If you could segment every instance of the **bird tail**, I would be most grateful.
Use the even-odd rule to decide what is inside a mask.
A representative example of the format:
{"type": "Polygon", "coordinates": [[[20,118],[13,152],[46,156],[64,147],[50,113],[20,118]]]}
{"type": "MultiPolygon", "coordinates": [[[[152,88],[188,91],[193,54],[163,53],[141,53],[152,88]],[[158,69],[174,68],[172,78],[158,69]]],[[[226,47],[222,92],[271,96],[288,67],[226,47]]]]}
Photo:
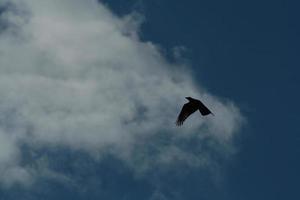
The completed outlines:
{"type": "Polygon", "coordinates": [[[204,116],[211,114],[214,116],[215,116],[214,113],[207,109],[201,110],[200,108],[199,110],[203,117],[204,116]]]}

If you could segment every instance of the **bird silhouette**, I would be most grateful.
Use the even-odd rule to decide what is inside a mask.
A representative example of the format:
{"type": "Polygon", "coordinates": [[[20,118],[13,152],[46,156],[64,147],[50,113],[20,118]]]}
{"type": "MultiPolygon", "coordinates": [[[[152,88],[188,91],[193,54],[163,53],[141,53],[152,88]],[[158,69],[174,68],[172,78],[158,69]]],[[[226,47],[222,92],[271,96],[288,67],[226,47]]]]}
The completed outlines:
{"type": "Polygon", "coordinates": [[[183,105],[182,109],[177,119],[176,124],[177,126],[181,126],[186,119],[193,113],[198,110],[199,110],[203,117],[204,116],[211,114],[214,115],[200,100],[192,98],[193,97],[185,97],[189,102],[183,105]]]}

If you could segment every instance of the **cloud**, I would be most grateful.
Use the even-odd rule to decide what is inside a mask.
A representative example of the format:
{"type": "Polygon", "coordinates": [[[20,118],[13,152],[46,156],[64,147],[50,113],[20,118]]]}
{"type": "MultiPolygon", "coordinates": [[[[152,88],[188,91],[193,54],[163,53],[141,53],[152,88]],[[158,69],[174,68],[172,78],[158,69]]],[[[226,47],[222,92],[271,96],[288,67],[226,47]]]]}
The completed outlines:
{"type": "Polygon", "coordinates": [[[7,25],[0,35],[0,139],[1,143],[0,160],[0,176],[8,176],[12,182],[29,182],[33,168],[22,164],[22,145],[34,149],[54,147],[65,147],[75,151],[84,151],[99,156],[109,152],[138,169],[142,166],[151,167],[149,159],[158,159],[158,165],[176,160],[192,163],[196,160],[201,160],[206,149],[202,149],[196,154],[180,147],[178,141],[189,141],[192,137],[203,142],[205,137],[217,142],[212,148],[218,149],[221,145],[230,146],[233,136],[237,132],[242,120],[239,110],[232,102],[221,100],[210,94],[192,80],[190,67],[169,63],[161,54],[158,46],[150,42],[140,40],[138,36],[139,25],[142,20],[138,15],[134,14],[123,17],[118,17],[96,0],[26,0],[0,0],[0,6],[5,8],[1,15],[1,22],[7,25]],[[200,98],[214,111],[216,117],[201,118],[197,115],[192,116],[183,128],[178,128],[173,125],[183,103],[185,95],[200,98]],[[154,143],[149,146],[148,140],[156,142],[161,136],[166,137],[167,144],[154,143]],[[148,152],[150,148],[156,149],[155,158],[148,152]],[[7,166],[12,166],[15,170],[8,171],[7,166]]]}

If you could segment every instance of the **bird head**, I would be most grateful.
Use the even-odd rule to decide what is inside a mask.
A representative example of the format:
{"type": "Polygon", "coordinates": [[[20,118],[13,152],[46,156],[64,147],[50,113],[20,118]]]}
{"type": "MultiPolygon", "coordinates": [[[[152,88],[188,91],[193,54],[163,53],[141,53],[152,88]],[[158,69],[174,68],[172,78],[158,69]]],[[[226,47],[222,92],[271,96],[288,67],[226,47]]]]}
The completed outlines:
{"type": "Polygon", "coordinates": [[[190,101],[194,99],[190,97],[185,97],[186,99],[190,101]]]}

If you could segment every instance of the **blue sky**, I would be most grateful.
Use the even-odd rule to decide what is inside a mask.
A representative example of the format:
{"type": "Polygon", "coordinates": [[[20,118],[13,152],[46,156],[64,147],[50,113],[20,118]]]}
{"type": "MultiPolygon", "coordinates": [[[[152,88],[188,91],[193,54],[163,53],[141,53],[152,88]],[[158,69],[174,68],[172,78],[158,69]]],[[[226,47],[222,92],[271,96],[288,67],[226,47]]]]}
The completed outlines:
{"type": "Polygon", "coordinates": [[[157,1],[155,6],[153,2],[147,4],[148,20],[144,27],[146,39],[156,40],[160,44],[170,47],[174,45],[183,44],[189,49],[188,55],[193,64],[197,80],[213,91],[223,96],[233,98],[242,108],[248,118],[249,122],[243,131],[243,135],[240,141],[240,148],[237,159],[232,164],[228,172],[228,185],[231,195],[231,199],[293,199],[299,196],[297,189],[299,174],[299,129],[296,124],[299,119],[297,115],[299,108],[296,104],[299,100],[299,96],[296,92],[299,84],[297,64],[295,57],[299,40],[296,35],[298,31],[295,21],[297,16],[287,1],[253,1],[249,2],[231,1],[190,1],[186,2],[178,1],[161,3],[157,1]]]}
{"type": "MultiPolygon", "coordinates": [[[[53,31],[46,26],[24,25],[22,20],[8,21],[17,25],[5,33],[14,34],[22,31],[21,40],[26,36],[23,32],[32,34],[36,40],[26,39],[19,53],[9,41],[3,38],[5,48],[1,49],[2,54],[1,71],[6,74],[30,75],[28,80],[13,76],[14,84],[1,76],[3,83],[10,85],[26,84],[34,80],[34,85],[41,84],[33,90],[23,87],[27,93],[42,94],[37,97],[7,93],[6,87],[0,88],[1,93],[7,94],[10,98],[1,101],[1,139],[7,141],[7,155],[14,157],[13,161],[0,154],[1,173],[13,174],[0,176],[4,180],[0,189],[0,199],[46,199],[108,199],[182,200],[207,199],[238,200],[299,199],[300,140],[298,122],[299,106],[297,56],[299,42],[296,11],[286,1],[198,1],[194,0],[182,1],[105,0],[101,1],[112,11],[114,18],[101,9],[101,16],[118,27],[133,39],[122,39],[116,27],[117,37],[105,43],[106,37],[90,35],[90,31],[97,30],[89,27],[80,35],[98,39],[106,47],[95,54],[102,59],[94,58],[95,49],[91,49],[79,43],[90,57],[86,57],[74,50],[77,44],[68,49],[70,53],[59,59],[55,53],[64,48],[58,41],[69,41],[68,36],[53,42],[40,36],[53,31]],[[149,78],[146,83],[153,83],[155,86],[138,88],[138,94],[133,90],[127,90],[138,101],[132,105],[116,96],[110,101],[132,106],[141,113],[137,125],[135,112],[125,109],[120,111],[120,118],[113,115],[99,127],[94,124],[103,115],[88,115],[88,120],[77,119],[77,114],[103,104],[94,103],[91,99],[103,100],[101,96],[110,97],[100,88],[93,90],[94,77],[105,79],[93,67],[79,71],[86,76],[77,75],[77,62],[89,65],[109,65],[103,72],[120,79],[119,74],[108,69],[125,65],[120,69],[126,85],[129,78],[139,83],[139,78],[148,73],[160,78],[171,76],[163,85],[157,85],[149,78]],[[169,103],[160,106],[165,109],[166,118],[161,117],[167,127],[152,121],[151,116],[157,116],[156,111],[149,114],[149,109],[157,109],[156,99],[147,102],[143,98],[145,89],[152,95],[169,95],[177,100],[179,94],[184,96],[185,92],[203,97],[210,105],[230,120],[223,119],[222,123],[209,121],[197,124],[198,117],[190,120],[198,125],[187,125],[178,130],[168,126],[169,122],[167,118],[174,115],[171,108],[178,108],[184,100],[180,102],[166,98],[158,98],[169,103]],[[44,112],[48,115],[59,109],[63,109],[63,114],[81,125],[67,121],[71,128],[53,118],[45,118],[44,112]],[[44,83],[36,74],[55,80],[77,80],[61,85],[62,91],[52,88],[52,82],[44,83]],[[114,57],[126,47],[133,61],[118,56],[116,64],[110,59],[114,57]],[[85,97],[72,101],[79,88],[84,90],[85,97]],[[2,57],[14,53],[22,62],[13,61],[2,57]],[[170,71],[181,69],[191,74],[184,77],[170,71]],[[26,103],[28,98],[39,106],[19,103],[19,98],[26,103]],[[27,44],[33,51],[23,57],[27,44]],[[141,71],[134,65],[147,62],[141,71]],[[41,92],[38,88],[48,88],[51,94],[41,92]],[[32,56],[40,58],[35,62],[27,61],[32,56]],[[1,169],[12,165],[13,172],[1,169]],[[43,49],[44,55],[36,51],[36,47],[43,49]],[[16,66],[24,62],[24,71],[16,66]],[[115,134],[122,131],[131,137],[115,134]],[[164,148],[168,150],[167,156],[160,151],[164,148]],[[137,70],[137,77],[132,75],[131,70],[137,70]],[[53,98],[54,94],[61,95],[65,98],[53,98]],[[172,83],[174,78],[185,81],[172,83]],[[154,63],[160,67],[148,69],[154,63]],[[186,91],[176,91],[180,85],[186,91]],[[111,122],[125,119],[125,123],[111,122]],[[49,47],[50,51],[44,49],[40,45],[49,47]],[[47,69],[57,64],[53,71],[47,69]],[[192,84],[184,79],[194,79],[192,84]],[[110,136],[102,135],[104,129],[110,136]],[[100,95],[92,95],[96,91],[100,91],[100,95]],[[198,135],[209,134],[200,139],[198,135]],[[132,119],[127,121],[127,117],[132,115],[132,119]],[[147,103],[140,104],[140,99],[147,103]],[[71,106],[64,106],[67,101],[71,106]],[[180,55],[174,54],[177,49],[180,55]]],[[[49,15],[39,13],[39,9],[46,6],[33,2],[29,7],[41,18],[55,17],[62,13],[49,7],[49,15]]],[[[67,19],[68,24],[86,28],[80,22],[86,15],[74,14],[74,19],[67,19]]],[[[73,12],[86,11],[91,8],[76,1],[75,6],[66,10],[73,12]]],[[[114,83],[102,80],[99,85],[114,89],[114,83]]],[[[16,16],[27,17],[17,5],[16,16]]],[[[105,25],[103,29],[108,30],[116,28],[105,25]]],[[[129,82],[129,87],[135,88],[135,82],[129,82]]],[[[10,9],[4,4],[2,13],[10,9]]],[[[1,18],[2,25],[7,23],[6,18],[1,18]]],[[[53,36],[61,37],[60,33],[53,32],[53,36]]],[[[85,40],[91,47],[94,41],[85,40]]],[[[9,90],[19,91],[12,85],[9,90]]],[[[107,111],[117,112],[113,107],[107,111]]]]}
{"type": "MultiPolygon", "coordinates": [[[[296,56],[298,39],[295,21],[296,17],[287,1],[253,1],[249,2],[233,1],[176,1],[168,2],[154,1],[145,5],[147,19],[142,34],[145,39],[154,40],[170,49],[175,45],[183,45],[187,47],[187,55],[192,63],[196,79],[212,91],[223,96],[233,98],[241,107],[248,119],[248,125],[242,130],[243,134],[239,141],[239,152],[236,158],[227,170],[227,190],[229,197],[223,199],[296,199],[299,195],[297,188],[299,184],[299,127],[297,126],[299,106],[299,96],[297,92],[299,84],[296,56]]],[[[122,12],[118,5],[116,0],[112,7],[122,12]]]]}

